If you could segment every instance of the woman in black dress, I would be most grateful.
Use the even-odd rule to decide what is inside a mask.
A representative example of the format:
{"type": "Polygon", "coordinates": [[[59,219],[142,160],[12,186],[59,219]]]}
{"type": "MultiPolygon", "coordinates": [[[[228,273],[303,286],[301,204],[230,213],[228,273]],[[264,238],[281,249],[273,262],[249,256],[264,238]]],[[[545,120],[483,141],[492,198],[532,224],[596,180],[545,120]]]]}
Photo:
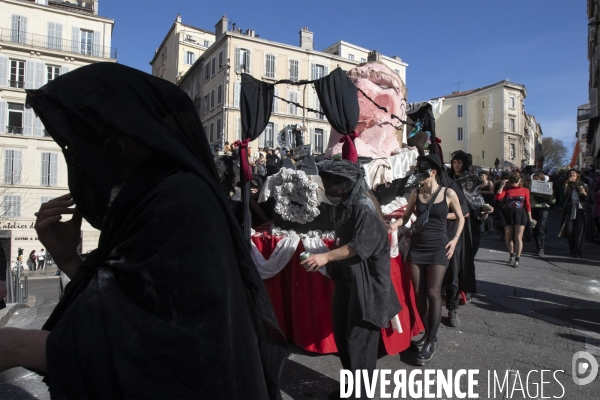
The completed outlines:
{"type": "Polygon", "coordinates": [[[442,171],[442,164],[436,155],[417,157],[417,166],[419,171],[430,175],[421,182],[422,186],[412,192],[403,218],[390,225],[391,231],[400,228],[399,234],[405,234],[406,229],[405,224],[415,212],[417,216],[417,220],[412,227],[411,243],[408,255],[411,271],[411,277],[417,300],[417,305],[420,316],[426,328],[426,333],[417,345],[423,345],[417,356],[417,364],[422,365],[430,361],[435,351],[437,341],[436,337],[441,317],[442,308],[441,287],[449,261],[454,251],[464,225],[464,219],[458,197],[454,190],[442,187],[438,182],[438,177],[442,171]],[[457,215],[458,221],[457,228],[453,239],[449,241],[447,235],[447,217],[450,208],[457,215]]]}
{"type": "Polygon", "coordinates": [[[582,182],[578,170],[570,169],[567,174],[567,179],[563,186],[563,193],[566,199],[563,208],[561,216],[561,228],[559,232],[559,237],[567,237],[571,257],[578,258],[582,257],[585,235],[586,222],[585,209],[585,203],[589,190],[586,184],[582,182]]]}

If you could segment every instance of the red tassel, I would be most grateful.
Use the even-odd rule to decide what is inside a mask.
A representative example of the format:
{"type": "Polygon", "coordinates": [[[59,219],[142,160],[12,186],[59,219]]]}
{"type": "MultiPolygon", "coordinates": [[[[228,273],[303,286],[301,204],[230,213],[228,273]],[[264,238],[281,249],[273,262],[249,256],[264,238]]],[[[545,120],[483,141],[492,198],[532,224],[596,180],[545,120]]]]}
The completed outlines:
{"type": "Polygon", "coordinates": [[[251,139],[246,139],[242,141],[237,141],[233,143],[233,147],[238,147],[240,152],[240,156],[242,173],[241,175],[244,183],[252,181],[252,171],[250,167],[248,162],[247,149],[251,139]]]}
{"type": "Polygon", "coordinates": [[[339,142],[343,143],[342,152],[342,159],[352,161],[350,162],[356,163],[358,159],[358,154],[354,142],[354,140],[360,136],[360,132],[356,131],[352,131],[349,135],[343,135],[339,142]]]}

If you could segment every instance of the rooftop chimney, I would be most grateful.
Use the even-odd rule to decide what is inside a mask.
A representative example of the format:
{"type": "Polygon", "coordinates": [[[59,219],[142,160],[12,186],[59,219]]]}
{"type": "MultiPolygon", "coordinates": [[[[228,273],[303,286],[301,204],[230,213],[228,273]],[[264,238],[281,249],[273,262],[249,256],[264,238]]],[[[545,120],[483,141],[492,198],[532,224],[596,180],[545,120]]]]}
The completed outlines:
{"type": "Polygon", "coordinates": [[[381,55],[376,51],[378,50],[373,50],[368,53],[368,62],[372,62],[381,61],[381,55]]]}
{"type": "Polygon", "coordinates": [[[300,48],[310,50],[314,50],[313,36],[314,34],[308,30],[308,27],[303,27],[299,33],[300,33],[300,48]]]}
{"type": "Polygon", "coordinates": [[[181,17],[179,13],[178,14],[176,18],[176,22],[178,23],[181,23],[181,17]]]}
{"type": "Polygon", "coordinates": [[[227,32],[228,28],[228,20],[224,14],[215,26],[216,41],[217,41],[227,32]]]}

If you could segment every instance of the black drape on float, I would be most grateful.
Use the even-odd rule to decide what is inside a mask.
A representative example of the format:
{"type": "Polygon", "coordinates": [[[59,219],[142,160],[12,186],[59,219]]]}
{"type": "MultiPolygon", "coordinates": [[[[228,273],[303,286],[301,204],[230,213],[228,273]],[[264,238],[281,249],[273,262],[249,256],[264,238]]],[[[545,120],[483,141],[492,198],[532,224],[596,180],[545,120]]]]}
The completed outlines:
{"type": "Polygon", "coordinates": [[[242,132],[242,141],[236,142],[239,148],[240,166],[242,169],[240,176],[242,184],[243,230],[244,238],[249,243],[252,223],[249,203],[250,201],[250,183],[252,179],[252,172],[248,162],[247,148],[250,142],[258,138],[268,124],[272,110],[274,90],[274,85],[260,81],[247,74],[242,74],[242,85],[240,101],[242,132]]]}
{"type": "MultiPolygon", "coordinates": [[[[433,112],[433,108],[431,104],[427,102],[420,102],[418,103],[413,103],[407,104],[407,108],[406,113],[409,124],[414,126],[414,124],[420,122],[421,126],[421,131],[430,133],[429,139],[431,143],[428,148],[430,154],[438,154],[443,161],[442,153],[441,155],[436,141],[435,118],[433,112]]],[[[424,143],[420,144],[424,146],[424,143]]]]}
{"type": "Polygon", "coordinates": [[[341,68],[337,68],[328,75],[315,81],[314,84],[322,109],[328,121],[337,132],[344,135],[342,157],[356,163],[357,155],[353,140],[359,135],[355,130],[358,123],[359,114],[358,91],[353,82],[349,79],[341,68]]]}

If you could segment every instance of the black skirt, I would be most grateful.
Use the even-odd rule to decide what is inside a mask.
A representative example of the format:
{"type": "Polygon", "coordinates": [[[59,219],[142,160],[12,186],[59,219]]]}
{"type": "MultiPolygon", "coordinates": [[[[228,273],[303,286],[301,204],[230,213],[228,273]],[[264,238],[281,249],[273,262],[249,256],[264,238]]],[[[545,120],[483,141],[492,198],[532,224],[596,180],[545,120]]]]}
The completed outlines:
{"type": "Polygon", "coordinates": [[[512,225],[521,225],[525,226],[528,224],[529,220],[528,214],[524,208],[515,208],[505,207],[503,210],[503,214],[505,222],[505,226],[512,225]]]}

